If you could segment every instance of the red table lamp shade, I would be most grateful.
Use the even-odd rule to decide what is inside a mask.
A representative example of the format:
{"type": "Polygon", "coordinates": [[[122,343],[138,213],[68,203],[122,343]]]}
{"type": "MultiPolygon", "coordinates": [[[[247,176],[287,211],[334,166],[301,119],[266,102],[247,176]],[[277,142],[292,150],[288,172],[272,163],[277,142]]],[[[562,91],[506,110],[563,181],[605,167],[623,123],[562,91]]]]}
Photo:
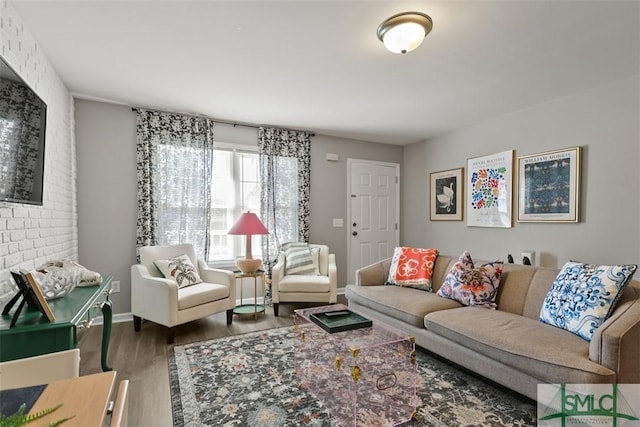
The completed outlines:
{"type": "Polygon", "coordinates": [[[238,220],[228,232],[228,234],[235,235],[262,235],[269,234],[269,232],[259,218],[253,212],[247,212],[242,214],[238,220]]]}
{"type": "Polygon", "coordinates": [[[269,232],[259,218],[253,213],[247,212],[242,214],[235,224],[227,233],[231,235],[246,235],[246,252],[244,260],[238,259],[237,261],[237,265],[243,273],[255,273],[259,268],[262,263],[260,259],[253,259],[251,252],[251,245],[252,235],[262,235],[269,234],[269,232]]]}

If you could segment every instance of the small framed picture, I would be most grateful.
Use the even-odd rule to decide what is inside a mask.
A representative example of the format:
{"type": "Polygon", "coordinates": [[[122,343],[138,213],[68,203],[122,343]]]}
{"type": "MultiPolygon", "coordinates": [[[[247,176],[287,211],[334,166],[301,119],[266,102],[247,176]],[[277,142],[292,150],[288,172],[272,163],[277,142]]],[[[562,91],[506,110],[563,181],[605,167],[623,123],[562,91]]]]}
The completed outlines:
{"type": "Polygon", "coordinates": [[[565,149],[518,157],[518,222],[579,222],[580,182],[580,146],[565,149]]]}
{"type": "Polygon", "coordinates": [[[463,218],[463,199],[464,187],[463,182],[464,168],[459,168],[450,170],[435,172],[430,174],[430,220],[442,220],[461,221],[463,218]]]}
{"type": "Polygon", "coordinates": [[[40,310],[50,323],[55,321],[55,317],[42,292],[36,280],[30,272],[23,273],[23,274],[28,284],[31,288],[34,294],[39,306],[40,310]]]}
{"type": "Polygon", "coordinates": [[[32,309],[36,310],[40,310],[40,306],[35,296],[31,291],[31,288],[26,278],[22,273],[16,272],[10,272],[13,278],[15,283],[25,299],[28,306],[32,309]]]}

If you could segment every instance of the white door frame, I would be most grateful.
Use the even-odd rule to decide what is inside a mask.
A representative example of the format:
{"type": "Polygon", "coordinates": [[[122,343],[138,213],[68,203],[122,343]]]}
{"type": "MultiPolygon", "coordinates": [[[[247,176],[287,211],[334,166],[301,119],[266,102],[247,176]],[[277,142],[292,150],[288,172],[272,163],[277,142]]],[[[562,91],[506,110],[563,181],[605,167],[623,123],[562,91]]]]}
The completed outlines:
{"type": "Polygon", "coordinates": [[[347,158],[347,175],[348,180],[347,187],[347,225],[346,229],[347,235],[347,284],[351,279],[352,266],[351,251],[352,242],[351,235],[352,229],[351,194],[351,187],[352,167],[353,163],[367,163],[373,165],[389,167],[394,167],[397,176],[396,183],[396,204],[395,209],[397,225],[395,229],[395,241],[394,246],[399,245],[400,215],[400,164],[396,163],[357,159],[347,158]]]}

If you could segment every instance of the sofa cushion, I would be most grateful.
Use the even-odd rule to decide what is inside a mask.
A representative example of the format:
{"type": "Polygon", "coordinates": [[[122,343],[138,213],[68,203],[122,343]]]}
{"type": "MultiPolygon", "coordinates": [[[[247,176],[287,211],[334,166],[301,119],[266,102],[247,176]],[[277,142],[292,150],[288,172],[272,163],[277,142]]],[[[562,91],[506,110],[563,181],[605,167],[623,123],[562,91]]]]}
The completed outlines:
{"type": "Polygon", "coordinates": [[[589,344],[577,336],[566,331],[547,325],[536,320],[497,310],[486,310],[476,307],[463,307],[458,309],[437,311],[427,314],[425,318],[425,327],[429,330],[467,348],[549,383],[598,383],[615,381],[615,372],[589,360],[589,344]]]}
{"type": "Polygon", "coordinates": [[[391,286],[367,286],[347,285],[345,295],[348,300],[382,313],[419,328],[424,328],[424,316],[432,311],[444,310],[461,307],[461,304],[453,300],[441,298],[432,293],[410,288],[399,288],[391,286]]]}
{"type": "Polygon", "coordinates": [[[166,279],[170,279],[176,282],[179,288],[183,288],[189,286],[202,282],[197,269],[191,262],[190,258],[185,254],[179,256],[167,259],[155,260],[153,263],[166,279]]]}
{"type": "Polygon", "coordinates": [[[229,296],[229,287],[222,285],[203,282],[192,286],[180,288],[178,291],[178,310],[182,310],[230,297],[229,296]]]}
{"type": "Polygon", "coordinates": [[[432,279],[433,269],[438,252],[436,248],[429,248],[395,247],[386,284],[388,285],[405,286],[427,291],[431,291],[432,287],[432,279]]]}
{"type": "Polygon", "coordinates": [[[610,315],[622,291],[637,269],[637,265],[599,266],[571,261],[566,263],[557,276],[545,298],[540,314],[540,321],[569,331],[590,342],[595,331],[610,315]]]}
{"type": "Polygon", "coordinates": [[[472,259],[468,251],[465,251],[451,269],[445,278],[443,283],[436,295],[446,298],[454,299],[465,305],[483,307],[493,309],[497,308],[495,301],[500,283],[503,262],[499,261],[485,264],[479,267],[475,267],[472,259]]]}
{"type": "Polygon", "coordinates": [[[500,310],[521,315],[535,320],[539,320],[539,313],[545,296],[559,269],[505,263],[503,267],[501,282],[496,301],[500,310]]]}
{"type": "Polygon", "coordinates": [[[330,279],[328,276],[316,275],[311,275],[307,276],[303,275],[289,275],[284,277],[279,281],[278,288],[278,292],[282,293],[291,292],[310,292],[314,293],[323,292],[330,292],[330,279]]]}

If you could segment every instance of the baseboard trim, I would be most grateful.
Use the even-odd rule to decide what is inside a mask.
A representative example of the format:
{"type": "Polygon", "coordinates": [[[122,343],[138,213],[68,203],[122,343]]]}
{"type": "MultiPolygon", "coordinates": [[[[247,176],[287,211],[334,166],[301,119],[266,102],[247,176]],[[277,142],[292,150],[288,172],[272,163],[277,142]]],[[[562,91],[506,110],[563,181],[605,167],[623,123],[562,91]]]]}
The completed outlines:
{"type": "MultiPolygon", "coordinates": [[[[114,314],[112,318],[112,323],[115,323],[128,322],[133,320],[133,316],[132,313],[128,312],[129,313],[122,313],[114,314]]],[[[101,325],[105,322],[102,316],[99,316],[94,319],[93,325],[101,325]]]]}

